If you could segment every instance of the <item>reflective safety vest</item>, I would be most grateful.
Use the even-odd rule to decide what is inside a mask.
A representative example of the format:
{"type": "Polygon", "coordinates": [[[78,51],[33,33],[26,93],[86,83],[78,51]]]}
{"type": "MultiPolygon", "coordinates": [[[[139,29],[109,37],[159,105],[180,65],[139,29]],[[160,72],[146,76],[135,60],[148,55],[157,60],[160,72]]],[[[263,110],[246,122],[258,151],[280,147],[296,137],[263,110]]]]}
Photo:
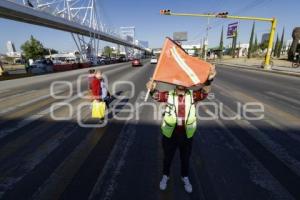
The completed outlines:
{"type": "MultiPolygon", "coordinates": [[[[163,135],[169,138],[171,137],[174,130],[177,124],[178,118],[177,119],[178,113],[178,96],[175,91],[176,90],[170,90],[169,93],[167,103],[161,128],[162,130],[163,135]]],[[[196,130],[196,112],[193,97],[193,92],[192,90],[188,90],[185,94],[184,99],[185,97],[185,121],[184,119],[185,124],[184,124],[187,137],[188,138],[192,138],[196,130]]]]}

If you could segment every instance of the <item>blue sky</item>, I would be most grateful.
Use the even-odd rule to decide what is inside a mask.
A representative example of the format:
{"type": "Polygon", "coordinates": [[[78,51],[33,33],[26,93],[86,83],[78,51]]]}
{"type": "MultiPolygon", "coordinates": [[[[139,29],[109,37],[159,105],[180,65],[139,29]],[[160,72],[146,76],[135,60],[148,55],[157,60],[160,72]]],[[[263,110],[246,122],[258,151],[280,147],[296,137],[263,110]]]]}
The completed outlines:
{"type": "MultiPolygon", "coordinates": [[[[201,38],[205,33],[205,29],[207,22],[206,18],[177,17],[173,16],[160,16],[159,9],[170,9],[175,12],[199,13],[216,12],[221,12],[226,11],[232,14],[245,16],[276,17],[278,20],[277,30],[280,35],[284,26],[286,30],[286,39],[290,39],[292,30],[295,26],[300,26],[299,15],[299,10],[300,4],[299,0],[208,0],[118,0],[97,0],[102,15],[110,26],[117,28],[121,26],[135,26],[137,39],[149,41],[150,47],[161,47],[165,36],[172,36],[173,32],[180,31],[187,31],[189,40],[187,43],[192,44],[199,44],[201,38]]],[[[1,29],[0,36],[0,53],[6,53],[6,43],[9,39],[14,42],[17,49],[32,35],[42,42],[46,47],[57,49],[61,51],[70,51],[75,50],[75,45],[69,33],[46,28],[8,20],[0,19],[0,25],[1,29]]],[[[225,29],[228,24],[237,21],[233,20],[211,19],[211,24],[212,28],[209,33],[209,47],[218,46],[222,25],[225,29]]],[[[239,33],[239,37],[238,41],[242,43],[248,43],[252,24],[252,21],[240,21],[239,33]]],[[[256,33],[259,40],[262,34],[269,31],[270,24],[263,22],[257,22],[256,27],[256,33]]],[[[225,40],[225,44],[231,43],[231,40],[225,40]]]]}

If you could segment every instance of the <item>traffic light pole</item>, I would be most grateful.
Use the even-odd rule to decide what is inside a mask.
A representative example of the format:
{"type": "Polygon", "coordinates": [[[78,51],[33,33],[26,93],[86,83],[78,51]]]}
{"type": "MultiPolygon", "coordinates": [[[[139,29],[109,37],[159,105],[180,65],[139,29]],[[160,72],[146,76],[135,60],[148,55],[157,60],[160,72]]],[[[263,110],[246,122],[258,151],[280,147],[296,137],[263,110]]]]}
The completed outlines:
{"type": "Polygon", "coordinates": [[[163,15],[177,16],[196,17],[200,17],[217,18],[232,19],[247,20],[262,21],[267,22],[271,22],[271,27],[267,52],[265,59],[264,65],[264,69],[268,69],[267,70],[271,68],[270,64],[272,48],[273,46],[274,37],[276,29],[277,22],[276,18],[266,18],[254,17],[234,16],[226,14],[202,14],[182,13],[174,13],[169,10],[162,10],[159,12],[163,15]]]}
{"type": "Polygon", "coordinates": [[[206,62],[207,58],[208,46],[208,40],[209,26],[209,19],[211,18],[207,18],[207,24],[206,31],[206,35],[204,43],[204,59],[206,62]]]}

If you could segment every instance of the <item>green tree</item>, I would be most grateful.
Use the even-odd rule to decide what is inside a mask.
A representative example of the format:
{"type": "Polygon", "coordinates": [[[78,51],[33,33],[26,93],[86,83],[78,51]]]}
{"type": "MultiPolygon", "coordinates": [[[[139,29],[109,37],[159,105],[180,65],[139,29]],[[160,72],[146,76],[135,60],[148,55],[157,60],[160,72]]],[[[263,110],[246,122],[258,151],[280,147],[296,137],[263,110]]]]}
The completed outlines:
{"type": "Polygon", "coordinates": [[[259,46],[261,50],[264,50],[269,47],[268,46],[269,41],[267,40],[263,42],[259,45],[259,46]]]}
{"type": "Polygon", "coordinates": [[[278,46],[277,53],[277,57],[279,58],[280,57],[283,46],[284,38],[284,34],[285,30],[283,27],[283,33],[282,31],[281,39],[278,46]]]}
{"type": "Polygon", "coordinates": [[[44,48],[41,42],[36,39],[31,35],[30,39],[24,43],[21,47],[21,49],[23,52],[26,60],[30,59],[34,59],[35,60],[43,57],[44,55],[44,48]]]}
{"type": "Polygon", "coordinates": [[[103,55],[110,57],[112,54],[113,49],[111,47],[107,46],[105,46],[103,50],[103,55]]]}
{"type": "Polygon", "coordinates": [[[279,43],[279,37],[277,33],[277,38],[274,46],[273,53],[274,58],[277,54],[279,43]]]}
{"type": "Polygon", "coordinates": [[[223,54],[224,45],[223,40],[223,26],[222,29],[220,39],[219,48],[220,52],[219,53],[219,57],[222,58],[223,54]]]}
{"type": "Polygon", "coordinates": [[[255,35],[255,40],[253,48],[253,52],[256,52],[258,49],[259,48],[258,43],[257,35],[255,35]]]}
{"type": "Polygon", "coordinates": [[[44,48],[44,55],[50,55],[50,53],[53,54],[57,54],[58,52],[58,51],[54,49],[44,48]]]}
{"type": "Polygon", "coordinates": [[[253,22],[253,24],[250,38],[249,43],[248,55],[246,56],[249,58],[251,58],[251,54],[253,53],[253,42],[254,36],[255,26],[255,22],[253,22]]]}

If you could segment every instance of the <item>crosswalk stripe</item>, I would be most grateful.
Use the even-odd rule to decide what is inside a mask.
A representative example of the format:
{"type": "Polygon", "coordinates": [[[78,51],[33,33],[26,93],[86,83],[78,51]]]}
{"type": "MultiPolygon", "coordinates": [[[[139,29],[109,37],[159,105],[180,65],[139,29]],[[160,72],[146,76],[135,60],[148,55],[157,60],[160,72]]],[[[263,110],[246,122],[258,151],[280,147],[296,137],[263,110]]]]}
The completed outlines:
{"type": "MultiPolygon", "coordinates": [[[[0,132],[0,139],[17,130],[33,122],[34,121],[39,119],[43,117],[48,114],[50,114],[51,111],[53,111],[54,111],[62,107],[62,105],[58,106],[57,106],[52,110],[51,109],[51,107],[45,109],[35,114],[24,119],[18,123],[14,127],[5,129],[2,129],[0,132]]],[[[69,103],[75,100],[76,99],[80,98],[80,95],[78,94],[70,98],[60,102],[67,103],[69,103]]],[[[86,92],[84,92],[83,95],[88,93],[86,92]]]]}

